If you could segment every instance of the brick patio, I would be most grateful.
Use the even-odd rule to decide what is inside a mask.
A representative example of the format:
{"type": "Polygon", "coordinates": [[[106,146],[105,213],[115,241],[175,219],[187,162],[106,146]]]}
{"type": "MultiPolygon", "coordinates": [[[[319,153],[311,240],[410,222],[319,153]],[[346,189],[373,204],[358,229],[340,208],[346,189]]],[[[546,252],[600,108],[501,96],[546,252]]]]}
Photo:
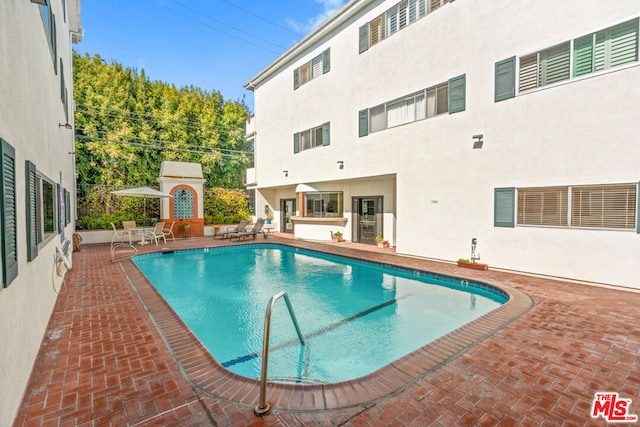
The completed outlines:
{"type": "MultiPolygon", "coordinates": [[[[168,426],[273,426],[324,425],[368,426],[536,425],[563,426],[605,425],[605,420],[590,418],[592,400],[596,391],[612,391],[632,400],[630,413],[640,413],[640,293],[496,271],[471,271],[453,265],[395,255],[392,250],[382,250],[349,243],[327,244],[296,241],[274,236],[267,242],[282,243],[496,284],[509,293],[512,299],[505,306],[364,378],[334,385],[314,386],[269,386],[269,401],[274,409],[266,416],[256,417],[253,412],[259,391],[257,382],[224,371],[184,326],[130,261],[109,263],[109,245],[87,245],[73,255],[73,264],[54,308],[15,426],[120,425],[168,426]]],[[[207,237],[171,242],[167,245],[174,249],[231,244],[207,237]]],[[[141,252],[157,250],[157,246],[147,246],[141,252]]]]}

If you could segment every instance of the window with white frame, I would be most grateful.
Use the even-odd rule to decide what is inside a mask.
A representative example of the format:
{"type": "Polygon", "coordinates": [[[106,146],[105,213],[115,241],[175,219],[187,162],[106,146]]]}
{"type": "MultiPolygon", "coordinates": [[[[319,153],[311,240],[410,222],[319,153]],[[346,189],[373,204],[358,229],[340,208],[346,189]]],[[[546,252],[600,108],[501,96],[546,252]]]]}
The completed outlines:
{"type": "Polygon", "coordinates": [[[320,126],[305,130],[294,134],[294,153],[295,153],[317,147],[330,145],[330,123],[328,122],[320,126]]]}
{"type": "Polygon", "coordinates": [[[363,53],[376,44],[410,25],[449,2],[449,0],[403,0],[393,6],[384,13],[373,19],[359,28],[359,53],[363,53]]]}
{"type": "Polygon", "coordinates": [[[436,116],[442,114],[459,112],[465,109],[466,78],[464,74],[448,81],[377,106],[369,109],[361,110],[359,114],[359,136],[365,136],[371,133],[436,116]]]}
{"type": "Polygon", "coordinates": [[[305,63],[294,70],[294,90],[314,79],[330,71],[330,49],[328,48],[319,55],[315,57],[310,61],[305,63]]]}
{"type": "Polygon", "coordinates": [[[500,61],[495,64],[495,102],[511,98],[516,95],[515,85],[516,73],[518,77],[518,92],[522,92],[596,72],[638,62],[639,19],[635,18],[622,23],[554,46],[534,53],[522,56],[518,58],[514,57],[500,61]]]}
{"type": "Polygon", "coordinates": [[[578,186],[564,186],[521,188],[495,188],[494,210],[495,214],[494,225],[502,227],[527,226],[564,227],[598,229],[627,230],[640,230],[640,226],[637,215],[638,207],[638,184],[613,184],[578,186]],[[513,211],[518,212],[513,222],[513,211]]]}
{"type": "Polygon", "coordinates": [[[58,206],[57,202],[58,194],[55,183],[37,170],[35,165],[31,161],[26,161],[27,181],[27,250],[27,260],[30,261],[36,258],[38,251],[38,245],[46,241],[58,232],[58,206]]]}

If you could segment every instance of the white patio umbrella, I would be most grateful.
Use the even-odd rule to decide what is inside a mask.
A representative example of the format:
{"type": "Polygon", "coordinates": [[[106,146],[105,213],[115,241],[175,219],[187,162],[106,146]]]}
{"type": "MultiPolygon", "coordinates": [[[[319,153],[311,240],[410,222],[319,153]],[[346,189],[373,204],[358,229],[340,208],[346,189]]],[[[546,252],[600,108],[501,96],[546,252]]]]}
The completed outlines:
{"type": "Polygon", "coordinates": [[[146,198],[169,198],[174,197],[170,194],[166,193],[153,189],[149,187],[143,186],[144,187],[139,187],[122,190],[111,191],[111,193],[116,195],[123,196],[141,197],[144,199],[143,204],[143,213],[146,220],[146,198]]]}

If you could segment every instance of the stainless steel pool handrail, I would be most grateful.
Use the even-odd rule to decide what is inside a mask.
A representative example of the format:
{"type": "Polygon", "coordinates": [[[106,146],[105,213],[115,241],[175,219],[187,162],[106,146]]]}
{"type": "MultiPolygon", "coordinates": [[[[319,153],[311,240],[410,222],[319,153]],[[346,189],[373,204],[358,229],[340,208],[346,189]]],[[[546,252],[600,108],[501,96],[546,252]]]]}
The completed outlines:
{"type": "Polygon", "coordinates": [[[294,312],[290,301],[286,291],[282,290],[270,298],[265,313],[264,327],[263,346],[261,371],[260,390],[260,400],[254,409],[255,415],[263,415],[269,412],[270,406],[268,402],[266,402],[266,389],[268,366],[268,359],[269,347],[271,314],[274,304],[280,297],[284,297],[284,299],[291,317],[299,339],[302,345],[306,344],[302,335],[294,312]]]}

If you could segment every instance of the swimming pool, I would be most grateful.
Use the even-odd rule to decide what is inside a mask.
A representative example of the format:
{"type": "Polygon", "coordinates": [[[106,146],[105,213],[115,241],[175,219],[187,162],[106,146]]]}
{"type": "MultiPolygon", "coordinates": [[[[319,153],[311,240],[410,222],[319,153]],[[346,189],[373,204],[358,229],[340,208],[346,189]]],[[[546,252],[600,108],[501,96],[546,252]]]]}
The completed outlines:
{"type": "Polygon", "coordinates": [[[268,299],[283,288],[288,293],[307,344],[301,347],[283,301],[276,304],[272,318],[269,376],[270,381],[318,383],[342,381],[366,375],[462,325],[496,308],[508,299],[505,293],[492,287],[443,276],[432,275],[273,244],[259,244],[175,252],[170,254],[156,253],[137,257],[133,260],[177,313],[219,362],[232,371],[250,378],[259,378],[260,370],[264,313],[268,299]]]}

